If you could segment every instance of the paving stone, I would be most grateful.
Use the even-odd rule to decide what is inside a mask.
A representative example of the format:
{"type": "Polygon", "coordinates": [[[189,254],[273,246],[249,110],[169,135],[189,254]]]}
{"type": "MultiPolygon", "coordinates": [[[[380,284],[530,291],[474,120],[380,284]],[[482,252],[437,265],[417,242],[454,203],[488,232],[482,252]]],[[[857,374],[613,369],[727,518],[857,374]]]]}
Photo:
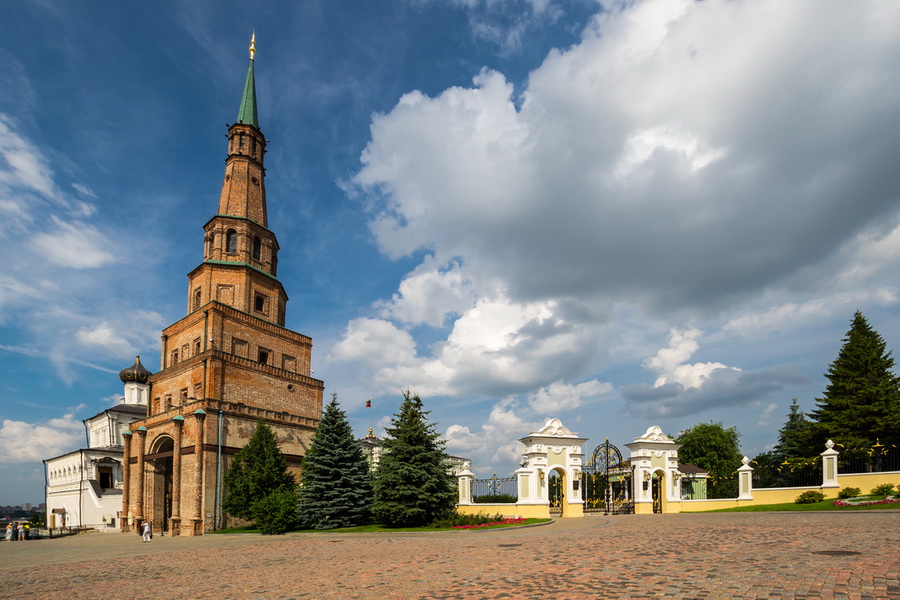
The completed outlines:
{"type": "Polygon", "coordinates": [[[285,536],[213,535],[191,538],[158,536],[146,545],[134,534],[100,533],[22,543],[0,543],[0,599],[161,599],[214,600],[277,599],[477,600],[522,599],[559,600],[575,598],[705,600],[712,599],[771,600],[900,600],[900,551],[897,544],[900,511],[884,510],[848,513],[756,513],[639,515],[559,520],[548,526],[510,530],[389,534],[290,534],[285,536]],[[826,550],[845,554],[818,554],[826,550]]]}

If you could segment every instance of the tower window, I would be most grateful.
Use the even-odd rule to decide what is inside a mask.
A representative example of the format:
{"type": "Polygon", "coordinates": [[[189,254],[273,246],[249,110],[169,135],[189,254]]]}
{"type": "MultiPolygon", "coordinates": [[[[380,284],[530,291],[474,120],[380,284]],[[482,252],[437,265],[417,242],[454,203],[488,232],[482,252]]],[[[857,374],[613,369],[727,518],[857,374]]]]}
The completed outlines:
{"type": "Polygon", "coordinates": [[[267,297],[261,294],[256,294],[254,300],[254,310],[258,312],[265,313],[266,311],[266,303],[267,297]]]}
{"type": "Polygon", "coordinates": [[[267,349],[260,347],[258,351],[258,362],[264,364],[268,364],[271,351],[267,349]]]}
{"type": "Polygon", "coordinates": [[[193,341],[194,347],[194,354],[198,356],[201,352],[201,342],[200,338],[195,338],[194,343],[193,341]]]}
{"type": "Polygon", "coordinates": [[[231,253],[237,253],[237,231],[231,229],[226,232],[226,252],[231,253]]]}
{"type": "Polygon", "coordinates": [[[202,295],[201,294],[201,289],[197,288],[194,292],[193,302],[193,306],[192,310],[196,310],[200,308],[202,295]]]}
{"type": "Polygon", "coordinates": [[[175,365],[178,361],[179,357],[179,354],[178,350],[174,350],[171,354],[171,365],[175,365]]]}
{"type": "Polygon", "coordinates": [[[254,236],[253,240],[252,251],[252,256],[254,260],[260,260],[261,252],[261,240],[259,236],[254,236]]]}

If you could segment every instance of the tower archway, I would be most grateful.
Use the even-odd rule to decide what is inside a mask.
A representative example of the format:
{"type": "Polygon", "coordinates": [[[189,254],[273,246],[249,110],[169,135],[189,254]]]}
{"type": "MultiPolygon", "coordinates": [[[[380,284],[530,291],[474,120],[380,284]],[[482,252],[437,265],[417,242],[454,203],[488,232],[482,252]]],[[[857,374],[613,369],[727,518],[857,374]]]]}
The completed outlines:
{"type": "Polygon", "coordinates": [[[168,531],[170,520],[172,516],[173,472],[174,440],[167,435],[161,435],[153,441],[150,447],[150,452],[146,457],[147,497],[145,501],[145,519],[150,520],[153,530],[160,533],[168,531]]]}

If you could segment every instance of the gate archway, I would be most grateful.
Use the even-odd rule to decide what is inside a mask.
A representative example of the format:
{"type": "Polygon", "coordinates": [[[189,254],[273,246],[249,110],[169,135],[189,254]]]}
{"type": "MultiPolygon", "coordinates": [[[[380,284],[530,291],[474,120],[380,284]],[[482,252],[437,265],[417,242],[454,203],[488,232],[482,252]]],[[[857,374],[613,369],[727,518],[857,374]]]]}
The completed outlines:
{"type": "Polygon", "coordinates": [[[604,443],[596,447],[588,460],[583,466],[582,481],[582,498],[584,502],[584,512],[589,513],[618,514],[630,514],[634,512],[634,505],[631,498],[632,474],[630,463],[624,460],[619,449],[606,439],[604,443]]]}
{"type": "Polygon", "coordinates": [[[150,520],[154,531],[163,533],[169,530],[169,523],[172,516],[173,470],[174,440],[167,436],[159,436],[151,446],[151,451],[146,457],[148,485],[144,487],[149,495],[145,501],[147,520],[150,520]]]}

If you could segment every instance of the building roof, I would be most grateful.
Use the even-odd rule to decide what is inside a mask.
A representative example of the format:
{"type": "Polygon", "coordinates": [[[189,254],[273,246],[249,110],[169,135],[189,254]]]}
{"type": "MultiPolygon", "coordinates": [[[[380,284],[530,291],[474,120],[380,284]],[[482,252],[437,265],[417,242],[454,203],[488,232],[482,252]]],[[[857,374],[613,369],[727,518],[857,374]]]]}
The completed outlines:
{"type": "Polygon", "coordinates": [[[251,38],[250,53],[250,60],[243,94],[237,120],[237,123],[247,124],[259,129],[256,98],[254,67],[255,43],[255,32],[251,38]]]}
{"type": "Polygon", "coordinates": [[[141,364],[139,354],[133,364],[133,365],[119,372],[119,378],[123,383],[134,382],[143,384],[147,384],[148,378],[153,374],[141,364]]]}

